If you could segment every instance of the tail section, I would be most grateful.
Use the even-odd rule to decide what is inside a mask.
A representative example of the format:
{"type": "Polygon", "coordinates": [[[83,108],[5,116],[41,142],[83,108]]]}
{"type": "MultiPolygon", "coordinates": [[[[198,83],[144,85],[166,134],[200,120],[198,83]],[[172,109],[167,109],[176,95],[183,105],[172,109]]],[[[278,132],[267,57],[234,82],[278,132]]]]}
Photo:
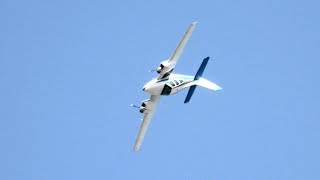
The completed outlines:
{"type": "Polygon", "coordinates": [[[216,91],[222,90],[222,88],[214,83],[204,78],[200,78],[198,82],[197,81],[197,85],[204,87],[211,90],[216,91]]]}
{"type": "Polygon", "coordinates": [[[184,103],[188,103],[190,100],[196,88],[196,85],[192,85],[189,89],[187,96],[184,102],[184,103]]]}
{"type": "MultiPolygon", "coordinates": [[[[196,74],[194,78],[194,80],[198,80],[200,77],[201,79],[201,77],[208,62],[209,58],[210,57],[206,57],[203,61],[196,74]]],[[[187,96],[184,102],[184,103],[188,103],[190,100],[196,88],[196,85],[192,85],[189,89],[187,96]]]]}
{"type": "Polygon", "coordinates": [[[214,83],[211,82],[203,78],[202,79],[202,75],[207,64],[209,60],[209,57],[206,57],[203,61],[196,74],[194,78],[194,81],[196,81],[196,85],[192,85],[189,89],[187,96],[184,102],[184,103],[188,103],[190,100],[195,90],[197,85],[210,89],[216,91],[221,90],[222,88],[214,83]]]}
{"type": "Polygon", "coordinates": [[[210,57],[206,57],[203,61],[196,74],[194,78],[194,80],[198,80],[201,76],[202,78],[202,75],[206,66],[208,62],[210,57]]]}

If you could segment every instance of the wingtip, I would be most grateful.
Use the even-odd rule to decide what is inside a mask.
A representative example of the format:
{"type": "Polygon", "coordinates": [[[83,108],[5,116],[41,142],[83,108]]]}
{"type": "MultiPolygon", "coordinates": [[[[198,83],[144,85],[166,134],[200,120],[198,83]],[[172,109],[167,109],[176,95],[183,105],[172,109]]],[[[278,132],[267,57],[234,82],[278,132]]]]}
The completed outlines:
{"type": "Polygon", "coordinates": [[[133,151],[136,152],[140,149],[138,147],[134,147],[133,151]]]}
{"type": "Polygon", "coordinates": [[[218,91],[223,90],[223,88],[219,86],[217,90],[218,91]]]}

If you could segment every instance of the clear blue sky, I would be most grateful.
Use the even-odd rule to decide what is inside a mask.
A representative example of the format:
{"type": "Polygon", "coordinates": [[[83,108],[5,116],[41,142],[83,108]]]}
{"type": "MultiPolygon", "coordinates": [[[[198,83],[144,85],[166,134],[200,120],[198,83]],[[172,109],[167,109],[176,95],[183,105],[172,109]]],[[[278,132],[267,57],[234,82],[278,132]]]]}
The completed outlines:
{"type": "Polygon", "coordinates": [[[162,179],[284,180],[320,180],[320,175],[320,48],[320,2],[315,0],[221,1],[169,1],[111,1],[99,0],[43,1],[1,0],[0,5],[0,180],[141,179],[162,179]],[[203,58],[207,56],[212,56],[203,76],[222,86],[224,90],[216,93],[198,87],[189,104],[183,104],[187,91],[168,97],[162,98],[143,143],[141,151],[133,153],[133,146],[140,124],[141,114],[128,106],[132,103],[138,104],[149,96],[142,91],[142,85],[156,75],[147,71],[156,68],[162,60],[169,58],[189,24],[195,20],[199,22],[175,70],[176,73],[194,75],[203,58]]]}

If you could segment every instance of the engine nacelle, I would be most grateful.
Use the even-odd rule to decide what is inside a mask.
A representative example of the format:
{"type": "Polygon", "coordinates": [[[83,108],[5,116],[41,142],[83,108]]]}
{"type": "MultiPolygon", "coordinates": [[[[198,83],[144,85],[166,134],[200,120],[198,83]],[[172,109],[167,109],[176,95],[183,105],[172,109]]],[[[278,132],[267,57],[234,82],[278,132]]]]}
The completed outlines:
{"type": "Polygon", "coordinates": [[[162,65],[161,63],[160,65],[157,69],[157,72],[159,75],[164,67],[163,63],[162,65]]]}
{"type": "Polygon", "coordinates": [[[140,113],[144,113],[147,109],[147,105],[149,100],[150,99],[143,101],[139,109],[140,113]]]}
{"type": "Polygon", "coordinates": [[[167,71],[169,70],[167,69],[171,70],[169,69],[170,63],[167,61],[169,60],[165,60],[164,62],[163,60],[157,69],[157,73],[159,74],[164,71],[166,72],[167,71]]]}

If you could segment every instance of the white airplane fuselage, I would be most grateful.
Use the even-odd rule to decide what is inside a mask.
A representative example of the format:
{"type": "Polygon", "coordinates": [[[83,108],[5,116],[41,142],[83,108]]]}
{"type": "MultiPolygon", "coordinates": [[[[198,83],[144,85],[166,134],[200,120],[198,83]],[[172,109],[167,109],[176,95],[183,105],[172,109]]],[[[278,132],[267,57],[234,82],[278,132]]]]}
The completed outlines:
{"type": "Polygon", "coordinates": [[[160,79],[161,80],[154,79],[150,81],[144,85],[143,90],[151,95],[171,95],[176,93],[180,91],[185,88],[195,85],[197,80],[194,80],[194,77],[185,75],[175,74],[172,73],[168,78],[160,79]]]}
{"type": "Polygon", "coordinates": [[[214,91],[218,91],[222,89],[221,87],[214,83],[202,77],[205,68],[209,60],[209,57],[205,57],[202,62],[197,72],[194,76],[190,76],[172,73],[193,31],[196,26],[196,22],[190,23],[190,25],[178,45],[169,59],[162,61],[156,70],[158,74],[156,78],[151,80],[143,86],[143,91],[147,92],[150,96],[150,98],[143,101],[140,106],[130,105],[138,108],[140,113],[143,113],[143,118],[135,144],[134,151],[138,151],[140,148],[150,122],[152,117],[156,110],[161,95],[168,96],[179,92],[185,88],[190,88],[183,103],[188,103],[190,100],[197,86],[200,86],[214,91]]]}

